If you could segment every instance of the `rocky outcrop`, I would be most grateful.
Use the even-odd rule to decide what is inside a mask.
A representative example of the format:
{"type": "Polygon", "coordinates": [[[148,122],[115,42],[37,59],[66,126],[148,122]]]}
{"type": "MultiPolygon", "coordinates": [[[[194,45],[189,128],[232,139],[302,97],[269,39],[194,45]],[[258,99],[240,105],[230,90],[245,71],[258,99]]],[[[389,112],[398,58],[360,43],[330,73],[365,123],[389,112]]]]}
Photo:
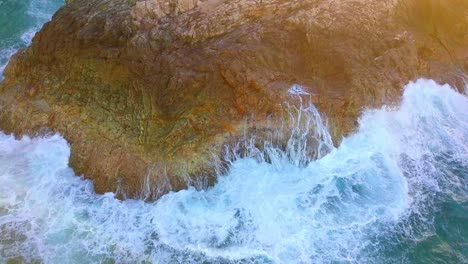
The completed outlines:
{"type": "Polygon", "coordinates": [[[118,190],[132,197],[141,196],[142,185],[155,187],[144,192],[145,198],[155,198],[171,189],[184,188],[188,178],[207,176],[210,183],[214,174],[212,158],[221,154],[223,145],[247,134],[256,134],[259,139],[278,127],[285,117],[283,103],[288,100],[288,88],[294,84],[300,84],[312,95],[311,100],[328,117],[333,135],[337,141],[352,130],[363,107],[375,107],[396,101],[404,84],[415,78],[424,76],[461,86],[462,73],[467,71],[467,1],[406,0],[396,1],[364,0],[337,1],[327,0],[104,0],[70,0],[35,37],[31,47],[16,54],[5,71],[5,81],[1,84],[0,107],[0,129],[20,135],[49,131],[62,133],[71,145],[71,165],[77,172],[93,180],[97,192],[118,190]]]}

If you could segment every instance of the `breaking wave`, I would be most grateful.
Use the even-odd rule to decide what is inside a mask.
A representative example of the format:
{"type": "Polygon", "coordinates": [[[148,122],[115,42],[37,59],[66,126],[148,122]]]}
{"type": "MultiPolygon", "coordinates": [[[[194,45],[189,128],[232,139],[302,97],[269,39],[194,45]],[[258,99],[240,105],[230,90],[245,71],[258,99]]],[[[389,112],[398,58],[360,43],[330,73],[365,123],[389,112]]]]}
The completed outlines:
{"type": "Polygon", "coordinates": [[[75,175],[68,165],[70,150],[66,141],[59,135],[37,138],[22,137],[19,141],[6,134],[0,134],[0,262],[14,259],[28,262],[61,263],[64,259],[71,263],[395,263],[425,263],[443,260],[447,263],[467,263],[466,250],[468,231],[468,101],[466,96],[458,93],[446,85],[442,86],[430,80],[419,80],[406,86],[401,105],[366,111],[360,119],[357,132],[343,140],[338,148],[332,147],[326,127],[313,105],[299,109],[309,122],[310,130],[298,126],[285,151],[268,144],[259,156],[257,150],[232,162],[228,174],[220,177],[216,185],[206,190],[189,189],[170,193],[153,203],[136,200],[117,200],[114,193],[94,194],[92,183],[75,175]],[[315,134],[325,150],[316,161],[299,162],[307,152],[301,152],[307,143],[304,131],[315,134]]]}

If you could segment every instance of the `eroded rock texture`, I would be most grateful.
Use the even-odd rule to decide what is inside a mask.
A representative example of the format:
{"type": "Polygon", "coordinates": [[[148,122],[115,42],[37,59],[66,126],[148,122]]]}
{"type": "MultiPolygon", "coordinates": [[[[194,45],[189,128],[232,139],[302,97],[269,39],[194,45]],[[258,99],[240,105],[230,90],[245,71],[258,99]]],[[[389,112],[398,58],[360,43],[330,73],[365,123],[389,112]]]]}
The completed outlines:
{"type": "Polygon", "coordinates": [[[407,0],[396,1],[366,0],[333,1],[323,0],[70,0],[36,36],[31,47],[16,54],[5,71],[5,80],[1,85],[1,129],[18,134],[32,134],[46,130],[62,133],[72,146],[71,166],[78,172],[93,180],[97,192],[120,190],[132,197],[138,196],[147,179],[154,188],[150,196],[155,198],[169,190],[184,188],[187,177],[214,175],[212,157],[222,153],[222,146],[247,134],[257,134],[260,139],[284,120],[284,102],[288,100],[288,90],[293,83],[303,85],[320,111],[327,116],[335,139],[351,132],[363,107],[376,107],[397,101],[403,85],[416,77],[428,77],[461,86],[463,72],[467,72],[468,28],[466,13],[468,5],[467,1],[407,0]]]}

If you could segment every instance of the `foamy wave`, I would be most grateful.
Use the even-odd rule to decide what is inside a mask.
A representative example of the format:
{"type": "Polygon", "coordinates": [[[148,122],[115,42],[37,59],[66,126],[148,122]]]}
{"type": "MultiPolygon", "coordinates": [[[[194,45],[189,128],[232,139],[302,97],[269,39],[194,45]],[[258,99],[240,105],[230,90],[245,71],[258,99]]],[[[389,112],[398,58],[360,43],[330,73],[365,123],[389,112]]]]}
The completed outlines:
{"type": "Polygon", "coordinates": [[[198,191],[192,188],[163,196],[159,201],[151,203],[135,200],[118,201],[113,194],[95,195],[91,182],[76,177],[68,166],[69,147],[61,136],[17,140],[5,134],[0,137],[0,260],[21,256],[27,263],[37,259],[47,263],[59,263],[65,259],[72,263],[116,262],[121,263],[201,263],[205,261],[220,263],[383,263],[388,246],[406,241],[417,241],[433,234],[432,215],[437,206],[435,202],[439,192],[467,202],[468,191],[463,179],[466,175],[452,172],[456,168],[467,169],[468,158],[468,99],[449,88],[424,79],[407,85],[400,107],[367,111],[361,118],[359,130],[322,158],[299,167],[288,154],[272,146],[266,160],[246,156],[233,162],[228,175],[221,177],[213,188],[198,191]]]}

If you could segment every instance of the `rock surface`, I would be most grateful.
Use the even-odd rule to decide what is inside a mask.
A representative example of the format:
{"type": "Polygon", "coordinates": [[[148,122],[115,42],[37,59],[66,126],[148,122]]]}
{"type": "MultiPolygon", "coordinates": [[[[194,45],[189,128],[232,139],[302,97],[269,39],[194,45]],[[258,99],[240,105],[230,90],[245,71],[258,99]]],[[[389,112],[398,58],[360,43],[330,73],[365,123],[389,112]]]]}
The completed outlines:
{"type": "Polygon", "coordinates": [[[5,72],[5,80],[0,87],[0,129],[20,135],[59,131],[69,141],[72,152],[70,162],[75,171],[93,180],[97,192],[118,191],[130,197],[153,199],[170,190],[184,188],[188,179],[203,176],[211,183],[214,174],[213,157],[221,155],[224,144],[240,138],[247,134],[257,134],[260,139],[279,126],[284,117],[284,104],[288,99],[288,89],[294,84],[301,84],[312,96],[312,101],[328,118],[335,141],[353,130],[363,107],[375,107],[396,102],[404,84],[417,77],[428,77],[462,87],[463,74],[468,68],[468,39],[467,2],[463,0],[442,1],[432,0],[403,0],[399,1],[363,0],[337,1],[327,0],[70,0],[35,37],[32,46],[15,54],[5,72]]]}

